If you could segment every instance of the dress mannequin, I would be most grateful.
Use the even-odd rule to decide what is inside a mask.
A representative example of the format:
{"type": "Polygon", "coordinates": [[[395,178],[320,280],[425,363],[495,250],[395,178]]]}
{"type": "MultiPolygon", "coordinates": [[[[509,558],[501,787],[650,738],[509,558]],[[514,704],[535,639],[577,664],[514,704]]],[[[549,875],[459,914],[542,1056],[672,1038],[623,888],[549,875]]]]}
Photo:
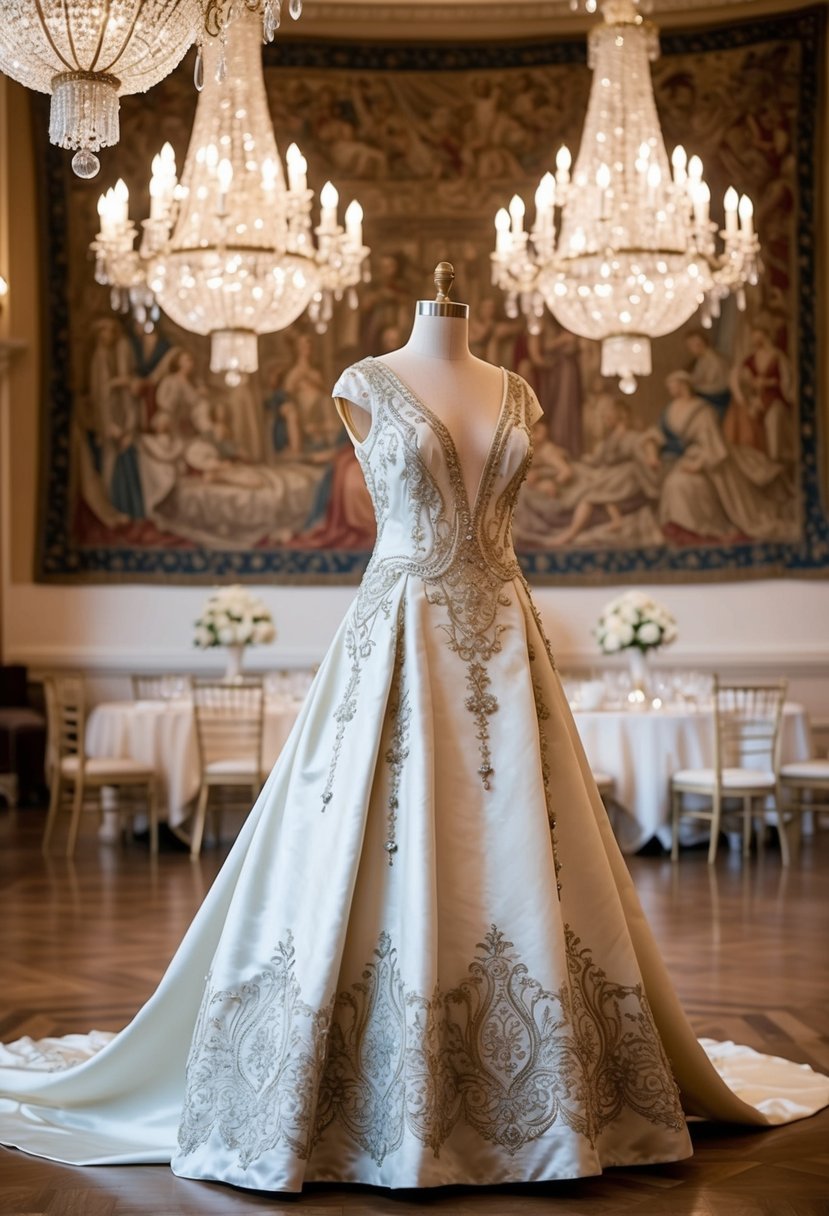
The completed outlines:
{"type": "MultiPolygon", "coordinates": [[[[829,1081],[806,1067],[719,1043],[718,1060],[735,1071],[735,1090],[722,1081],[683,1013],[610,827],[510,537],[511,512],[529,462],[538,402],[523,378],[496,369],[470,356],[466,342],[466,310],[443,297],[420,305],[411,341],[386,361],[368,358],[344,370],[331,393],[347,419],[349,402],[370,404],[371,433],[356,453],[377,510],[377,541],[364,577],[274,768],[156,993],[121,1034],[107,1042],[100,1035],[0,1048],[0,1143],[76,1164],[169,1161],[176,1175],[268,1192],[298,1192],[306,1181],[398,1188],[488,1185],[583,1177],[613,1166],[682,1161],[692,1151],[685,1113],[757,1126],[803,1118],[829,1102],[829,1081]],[[479,480],[474,503],[463,490],[464,473],[479,480]],[[450,428],[466,452],[464,471],[450,428]]],[[[355,484],[341,464],[334,521],[351,524],[345,505],[355,484]]]]}
{"type": "MultiPolygon", "coordinates": [[[[449,262],[440,262],[435,270],[436,300],[418,300],[412,331],[406,344],[380,358],[444,424],[454,439],[470,502],[474,499],[479,474],[485,464],[503,405],[507,378],[504,370],[477,358],[470,351],[468,341],[469,305],[448,300],[455,271],[449,262]],[[475,412],[470,412],[469,403],[475,403],[475,412]]],[[[371,419],[357,403],[339,401],[338,408],[352,434],[360,441],[365,440],[371,419]]]]}

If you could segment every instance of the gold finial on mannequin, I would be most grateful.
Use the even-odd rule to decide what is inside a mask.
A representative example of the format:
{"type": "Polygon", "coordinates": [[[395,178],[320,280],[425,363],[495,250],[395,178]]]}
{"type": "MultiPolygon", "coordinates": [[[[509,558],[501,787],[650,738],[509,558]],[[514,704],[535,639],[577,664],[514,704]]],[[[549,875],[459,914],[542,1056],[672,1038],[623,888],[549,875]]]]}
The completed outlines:
{"type": "Polygon", "coordinates": [[[447,261],[441,261],[436,267],[434,273],[434,281],[437,293],[435,300],[419,300],[417,306],[417,314],[423,316],[434,316],[464,319],[468,317],[469,309],[468,305],[450,300],[449,296],[455,277],[454,266],[447,261]]]}
{"type": "Polygon", "coordinates": [[[434,281],[437,291],[436,300],[439,302],[448,302],[450,293],[455,276],[454,268],[451,263],[444,261],[440,261],[435,269],[434,276],[434,281]]]}

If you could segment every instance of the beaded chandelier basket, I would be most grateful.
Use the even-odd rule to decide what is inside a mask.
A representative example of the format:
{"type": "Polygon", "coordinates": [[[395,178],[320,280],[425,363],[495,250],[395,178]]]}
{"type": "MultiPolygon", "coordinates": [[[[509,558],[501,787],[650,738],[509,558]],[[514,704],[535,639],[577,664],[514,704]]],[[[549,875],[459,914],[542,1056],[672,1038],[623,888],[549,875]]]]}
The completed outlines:
{"type": "MultiPolygon", "coordinates": [[[[201,45],[204,33],[219,39],[223,50],[228,30],[244,10],[260,15],[264,38],[270,42],[281,22],[281,0],[0,0],[0,71],[28,88],[51,95],[49,139],[58,146],[75,152],[71,165],[78,177],[95,177],[100,165],[96,152],[119,141],[119,96],[146,91],[175,69],[194,40],[198,41],[197,84],[202,71],[201,45]]],[[[299,18],[303,0],[290,0],[289,15],[299,18]]]]}
{"type": "Polygon", "coordinates": [[[119,141],[119,96],[146,91],[169,73],[179,63],[201,28],[200,0],[112,0],[96,3],[91,0],[4,0],[0,9],[0,70],[23,85],[52,95],[49,135],[53,144],[75,151],[72,167],[80,177],[93,177],[100,167],[96,152],[119,141]]]}

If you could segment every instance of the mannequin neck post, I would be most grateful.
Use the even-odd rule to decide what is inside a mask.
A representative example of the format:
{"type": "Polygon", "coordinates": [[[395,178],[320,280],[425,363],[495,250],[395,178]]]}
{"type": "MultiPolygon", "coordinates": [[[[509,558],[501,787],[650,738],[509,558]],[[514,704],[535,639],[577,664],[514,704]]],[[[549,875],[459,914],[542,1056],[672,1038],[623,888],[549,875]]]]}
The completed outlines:
{"type": "Polygon", "coordinates": [[[403,349],[420,357],[449,360],[460,360],[472,358],[468,343],[468,316],[452,316],[428,315],[417,311],[410,336],[403,349]]]}

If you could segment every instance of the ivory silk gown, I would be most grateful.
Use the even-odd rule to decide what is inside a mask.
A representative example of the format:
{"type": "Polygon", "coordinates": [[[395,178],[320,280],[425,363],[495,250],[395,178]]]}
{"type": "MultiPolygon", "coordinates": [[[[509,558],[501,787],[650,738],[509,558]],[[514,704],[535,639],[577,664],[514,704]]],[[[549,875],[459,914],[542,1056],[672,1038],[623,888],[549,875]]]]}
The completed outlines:
{"type": "Polygon", "coordinates": [[[356,449],[377,514],[377,542],[358,595],[335,638],[290,738],[220,873],[154,995],[128,1026],[104,1046],[90,1038],[11,1046],[0,1071],[0,1141],[53,1159],[84,1164],[171,1161],[175,1174],[268,1190],[299,1190],[306,1179],[411,1187],[567,1178],[598,1173],[606,1166],[679,1160],[692,1153],[685,1114],[760,1125],[810,1114],[829,1100],[828,1082],[807,1068],[738,1051],[748,1094],[766,1113],[742,1101],[716,1073],[681,1011],[609,827],[510,539],[511,513],[531,456],[530,430],[541,409],[525,381],[506,371],[499,420],[474,503],[468,503],[455,446],[445,426],[381,361],[367,358],[342,375],[334,394],[370,409],[371,433],[356,449]]]}

